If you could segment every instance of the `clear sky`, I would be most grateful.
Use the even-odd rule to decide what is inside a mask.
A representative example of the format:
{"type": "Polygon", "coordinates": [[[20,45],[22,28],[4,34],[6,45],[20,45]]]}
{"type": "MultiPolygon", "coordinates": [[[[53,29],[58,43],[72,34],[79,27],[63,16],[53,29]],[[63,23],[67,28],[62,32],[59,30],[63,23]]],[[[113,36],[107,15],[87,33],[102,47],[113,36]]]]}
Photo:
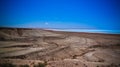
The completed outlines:
{"type": "Polygon", "coordinates": [[[120,0],[0,0],[0,26],[21,27],[26,27],[43,28],[89,28],[101,29],[110,30],[120,30],[120,0]]]}

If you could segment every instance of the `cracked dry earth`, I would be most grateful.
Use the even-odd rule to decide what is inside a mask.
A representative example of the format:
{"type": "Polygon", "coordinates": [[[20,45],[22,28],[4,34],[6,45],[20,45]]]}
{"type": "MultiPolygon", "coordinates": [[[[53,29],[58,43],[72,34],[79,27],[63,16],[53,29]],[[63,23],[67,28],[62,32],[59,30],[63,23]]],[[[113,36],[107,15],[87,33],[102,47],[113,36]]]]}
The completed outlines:
{"type": "Polygon", "coordinates": [[[28,64],[31,67],[33,67],[33,64],[47,62],[47,63],[46,67],[113,67],[113,63],[115,67],[120,67],[120,35],[106,34],[85,33],[67,32],[63,32],[47,30],[39,29],[32,29],[14,28],[0,28],[0,63],[7,63],[7,62],[15,64],[19,66],[20,65],[28,64]]]}

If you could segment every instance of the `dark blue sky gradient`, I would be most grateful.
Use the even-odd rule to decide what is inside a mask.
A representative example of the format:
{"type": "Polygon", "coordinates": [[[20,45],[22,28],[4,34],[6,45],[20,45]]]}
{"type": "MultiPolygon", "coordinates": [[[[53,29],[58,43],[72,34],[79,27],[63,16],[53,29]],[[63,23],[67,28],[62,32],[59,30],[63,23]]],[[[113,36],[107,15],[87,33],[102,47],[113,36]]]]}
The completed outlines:
{"type": "Polygon", "coordinates": [[[20,27],[27,27],[50,28],[93,28],[97,29],[114,30],[120,30],[120,0],[0,0],[0,26],[20,27]]]}

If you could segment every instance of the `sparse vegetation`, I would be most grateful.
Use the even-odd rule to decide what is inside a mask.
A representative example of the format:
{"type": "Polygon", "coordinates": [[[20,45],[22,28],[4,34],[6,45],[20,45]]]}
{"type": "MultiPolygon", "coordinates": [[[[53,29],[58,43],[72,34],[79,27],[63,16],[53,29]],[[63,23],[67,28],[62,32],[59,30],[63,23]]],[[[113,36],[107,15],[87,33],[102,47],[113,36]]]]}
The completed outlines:
{"type": "Polygon", "coordinates": [[[100,66],[95,66],[98,67],[100,66]]]}
{"type": "Polygon", "coordinates": [[[15,67],[17,66],[11,63],[0,63],[0,67],[15,67]]]}
{"type": "Polygon", "coordinates": [[[119,47],[120,45],[120,44],[118,44],[114,45],[119,47]]]}
{"type": "Polygon", "coordinates": [[[106,48],[119,47],[120,45],[120,44],[114,44],[110,45],[95,45],[88,47],[91,48],[106,48]]]}
{"type": "Polygon", "coordinates": [[[30,66],[26,64],[24,65],[20,65],[20,67],[28,67],[30,66]]]}
{"type": "Polygon", "coordinates": [[[33,66],[34,67],[44,67],[48,64],[44,63],[39,63],[33,66]]]}
{"type": "Polygon", "coordinates": [[[73,59],[76,59],[77,55],[75,55],[71,58],[73,59]]]}
{"type": "MultiPolygon", "coordinates": [[[[18,67],[17,65],[10,63],[0,63],[0,67],[18,67]]],[[[19,67],[29,67],[30,66],[26,64],[24,65],[19,65],[19,67]]]]}

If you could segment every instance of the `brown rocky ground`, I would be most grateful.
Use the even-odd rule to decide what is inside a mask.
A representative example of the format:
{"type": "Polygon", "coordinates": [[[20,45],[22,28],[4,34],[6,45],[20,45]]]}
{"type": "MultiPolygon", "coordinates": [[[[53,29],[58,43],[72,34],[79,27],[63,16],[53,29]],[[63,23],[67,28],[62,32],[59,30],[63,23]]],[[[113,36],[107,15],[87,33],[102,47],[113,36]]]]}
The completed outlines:
{"type": "Polygon", "coordinates": [[[42,63],[46,62],[46,67],[112,67],[117,66],[115,67],[120,67],[120,35],[118,34],[107,34],[89,33],[85,33],[69,32],[55,31],[39,29],[34,29],[16,28],[0,28],[0,64],[5,63],[10,63],[18,65],[18,66],[21,65],[27,64],[32,67],[35,65],[33,64],[42,63]]]}

